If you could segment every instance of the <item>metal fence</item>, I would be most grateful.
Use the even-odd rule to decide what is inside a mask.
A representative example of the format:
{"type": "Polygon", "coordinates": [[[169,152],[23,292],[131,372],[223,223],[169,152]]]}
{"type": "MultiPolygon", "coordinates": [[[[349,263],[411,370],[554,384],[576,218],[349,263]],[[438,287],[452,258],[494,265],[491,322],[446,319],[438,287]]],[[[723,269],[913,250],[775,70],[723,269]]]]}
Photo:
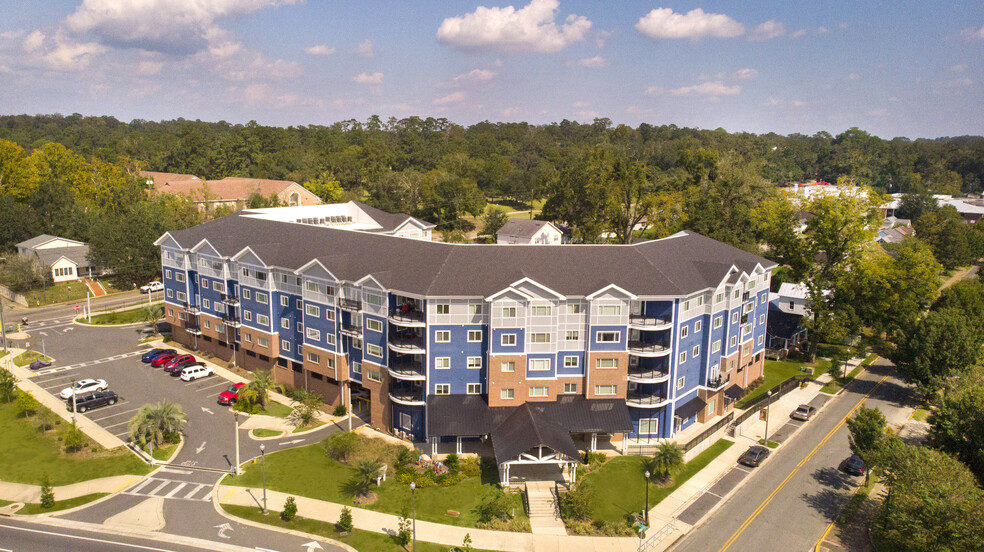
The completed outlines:
{"type": "MultiPolygon", "coordinates": [[[[745,411],[735,419],[732,425],[737,426],[751,417],[756,415],[760,406],[770,399],[767,392],[753,402],[745,407],[745,411]]],[[[792,376],[772,389],[772,397],[777,399],[781,397],[799,386],[803,378],[796,376],[792,376]]]]}
{"type": "Polygon", "coordinates": [[[692,439],[683,446],[683,452],[685,453],[691,450],[707,439],[722,428],[730,424],[734,416],[734,412],[731,412],[723,418],[694,438],[692,439]]]}

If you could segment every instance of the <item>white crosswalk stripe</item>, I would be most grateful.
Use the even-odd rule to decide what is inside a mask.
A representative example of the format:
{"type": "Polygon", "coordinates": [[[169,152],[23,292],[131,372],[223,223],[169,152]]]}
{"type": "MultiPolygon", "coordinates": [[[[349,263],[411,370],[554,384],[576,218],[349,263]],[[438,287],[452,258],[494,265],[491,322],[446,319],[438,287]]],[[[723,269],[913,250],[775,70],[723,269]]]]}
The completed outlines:
{"type": "Polygon", "coordinates": [[[168,499],[206,501],[211,501],[211,486],[207,484],[196,483],[163,478],[151,477],[122,492],[128,495],[158,497],[168,499]],[[189,492],[188,487],[192,487],[189,492]]]}

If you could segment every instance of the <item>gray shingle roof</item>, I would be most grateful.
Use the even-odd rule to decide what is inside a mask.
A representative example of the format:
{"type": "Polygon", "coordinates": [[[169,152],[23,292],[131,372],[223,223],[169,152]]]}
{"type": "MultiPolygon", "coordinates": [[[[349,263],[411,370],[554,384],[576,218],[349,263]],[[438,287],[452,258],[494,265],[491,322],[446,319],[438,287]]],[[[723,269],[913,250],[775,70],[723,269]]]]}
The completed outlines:
{"type": "MultiPolygon", "coordinates": [[[[378,209],[357,201],[351,201],[356,205],[371,218],[383,227],[378,231],[385,232],[391,232],[396,229],[405,222],[414,217],[404,214],[394,214],[378,209]]],[[[435,225],[422,221],[418,221],[424,224],[424,228],[433,228],[435,225]]]]}
{"type": "Polygon", "coordinates": [[[566,296],[585,296],[612,284],[640,296],[677,296],[715,287],[727,276],[732,265],[750,273],[758,263],[767,269],[776,266],[773,262],[695,233],[681,232],[670,237],[631,245],[546,245],[535,247],[519,247],[503,245],[455,244],[398,238],[390,236],[325,227],[271,221],[232,214],[188,229],[171,232],[170,236],[183,248],[190,249],[205,239],[223,256],[230,258],[248,245],[267,265],[295,270],[316,258],[342,280],[357,281],[370,274],[388,289],[429,296],[452,296],[489,297],[525,276],[566,296]]]}
{"type": "Polygon", "coordinates": [[[500,464],[507,461],[516,459],[521,454],[541,445],[563,454],[573,460],[581,460],[580,453],[573,442],[567,429],[549,416],[535,414],[529,403],[524,403],[516,408],[491,434],[492,441],[496,462],[500,464]]]}
{"type": "Polygon", "coordinates": [[[21,248],[25,248],[32,249],[37,246],[57,238],[57,236],[50,235],[46,234],[43,234],[16,244],[16,247],[21,248]]]}
{"type": "Polygon", "coordinates": [[[88,267],[90,264],[88,259],[89,251],[89,245],[47,249],[36,250],[35,254],[44,265],[49,266],[53,264],[59,259],[64,256],[80,267],[88,267]]]}
{"type": "Polygon", "coordinates": [[[550,223],[545,221],[524,219],[509,219],[496,234],[501,235],[515,236],[527,238],[531,238],[545,226],[550,223]]]}

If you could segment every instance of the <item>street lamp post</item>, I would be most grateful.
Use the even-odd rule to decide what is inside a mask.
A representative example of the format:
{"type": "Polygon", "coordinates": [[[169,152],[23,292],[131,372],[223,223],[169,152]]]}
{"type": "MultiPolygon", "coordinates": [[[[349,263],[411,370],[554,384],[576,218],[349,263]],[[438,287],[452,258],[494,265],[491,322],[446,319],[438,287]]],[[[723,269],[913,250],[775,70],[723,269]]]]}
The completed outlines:
{"type": "Polygon", "coordinates": [[[768,447],[769,440],[768,437],[768,429],[771,400],[772,391],[770,389],[767,393],[767,411],[766,415],[765,438],[765,446],[768,447]]]}
{"type": "Polygon", "coordinates": [[[261,468],[262,472],[263,492],[263,505],[262,512],[265,516],[267,513],[267,500],[266,496],[265,475],[265,445],[261,443],[260,447],[261,453],[261,468]]]}
{"type": "Polygon", "coordinates": [[[412,551],[415,552],[416,533],[415,528],[415,482],[411,482],[410,484],[412,503],[412,551]]]}
{"type": "Polygon", "coordinates": [[[644,517],[647,527],[649,523],[648,512],[649,514],[649,503],[648,499],[649,491],[649,482],[651,474],[648,470],[645,473],[646,498],[645,503],[645,508],[644,517]]]}
{"type": "Polygon", "coordinates": [[[72,422],[74,426],[76,422],[76,397],[75,388],[76,378],[73,376],[71,380],[72,384],[71,388],[72,396],[72,422]]]}
{"type": "Polygon", "coordinates": [[[6,329],[3,316],[3,301],[0,297],[0,336],[2,336],[4,354],[8,352],[6,332],[6,329]]]}
{"type": "Polygon", "coordinates": [[[235,460],[234,473],[239,476],[240,472],[240,458],[239,435],[239,425],[238,421],[239,415],[238,411],[234,411],[235,427],[235,460]]]}

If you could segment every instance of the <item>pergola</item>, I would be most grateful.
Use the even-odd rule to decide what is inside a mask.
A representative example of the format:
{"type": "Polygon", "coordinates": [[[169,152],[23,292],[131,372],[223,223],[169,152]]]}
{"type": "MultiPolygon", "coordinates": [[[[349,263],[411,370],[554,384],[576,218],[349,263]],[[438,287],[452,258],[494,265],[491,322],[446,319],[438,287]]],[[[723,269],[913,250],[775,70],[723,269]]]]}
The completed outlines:
{"type": "Polygon", "coordinates": [[[552,464],[570,467],[571,483],[576,481],[576,465],[581,462],[580,453],[571,438],[569,430],[547,416],[535,414],[527,402],[518,407],[493,430],[491,437],[497,463],[499,467],[500,483],[504,486],[510,486],[510,467],[518,465],[537,465],[552,464]]]}

